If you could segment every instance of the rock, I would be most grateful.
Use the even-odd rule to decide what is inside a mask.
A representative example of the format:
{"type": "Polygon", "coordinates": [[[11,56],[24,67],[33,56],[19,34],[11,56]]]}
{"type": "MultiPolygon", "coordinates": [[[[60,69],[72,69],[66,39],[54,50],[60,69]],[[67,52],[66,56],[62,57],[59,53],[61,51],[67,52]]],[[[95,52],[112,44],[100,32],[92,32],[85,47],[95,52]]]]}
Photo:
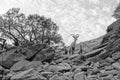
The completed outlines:
{"type": "Polygon", "coordinates": [[[31,61],[31,62],[27,64],[22,68],[27,69],[28,69],[32,68],[37,69],[37,68],[42,66],[43,64],[42,65],[41,61],[31,61]]]}
{"type": "Polygon", "coordinates": [[[1,66],[0,67],[0,75],[2,75],[3,74],[5,69],[1,66]]]}
{"type": "Polygon", "coordinates": [[[107,57],[105,61],[109,63],[112,63],[116,61],[113,59],[113,58],[107,57]]]}
{"type": "MultiPolygon", "coordinates": [[[[21,48],[21,52],[26,56],[28,60],[32,61],[36,56],[38,54],[42,51],[41,50],[47,47],[45,44],[37,44],[33,45],[28,48],[21,48]]],[[[42,57],[41,59],[43,59],[42,57]]],[[[41,53],[41,55],[42,55],[42,54],[41,53]]]]}
{"type": "MultiPolygon", "coordinates": [[[[88,78],[85,80],[98,80],[95,78],[88,78]]],[[[100,79],[99,78],[99,80],[100,80],[100,79]]]]}
{"type": "Polygon", "coordinates": [[[46,78],[44,78],[44,77],[39,75],[39,73],[32,68],[25,71],[21,72],[20,72],[16,74],[11,77],[11,80],[46,80],[46,78]]]}
{"type": "Polygon", "coordinates": [[[32,49],[25,48],[21,48],[21,50],[22,54],[26,56],[27,59],[29,59],[34,55],[36,51],[35,51],[32,49]]]}
{"type": "Polygon", "coordinates": [[[80,57],[80,55],[78,54],[74,54],[69,57],[70,60],[73,59],[80,57]]]}
{"type": "Polygon", "coordinates": [[[34,70],[32,69],[34,68],[27,70],[14,75],[14,76],[11,77],[11,80],[15,80],[22,79],[22,78],[27,76],[24,76],[30,73],[33,73],[34,70]]]}
{"type": "Polygon", "coordinates": [[[97,61],[94,65],[94,67],[98,68],[100,65],[99,61],[98,63],[97,61]]]}
{"type": "Polygon", "coordinates": [[[48,79],[53,76],[53,73],[51,72],[41,72],[41,75],[46,78],[48,79]]]}
{"type": "Polygon", "coordinates": [[[63,58],[59,58],[61,59],[58,59],[54,62],[57,63],[62,63],[63,62],[63,58]]]}
{"type": "Polygon", "coordinates": [[[85,80],[85,77],[84,72],[81,72],[74,75],[74,80],[85,80]]]}
{"type": "Polygon", "coordinates": [[[53,76],[48,80],[60,80],[58,75],[57,74],[53,76]]]}
{"type": "Polygon", "coordinates": [[[112,80],[109,78],[103,78],[103,80],[112,80]]]}
{"type": "Polygon", "coordinates": [[[112,23],[112,24],[108,26],[107,31],[107,33],[104,37],[101,43],[103,44],[108,42],[114,39],[116,39],[118,32],[119,34],[119,30],[120,24],[119,25],[120,21],[120,20],[118,20],[112,23]]]}
{"type": "Polygon", "coordinates": [[[71,69],[71,66],[69,64],[65,63],[61,63],[57,65],[51,65],[49,68],[50,71],[56,71],[54,72],[59,71],[67,71],[71,69]]]}
{"type": "Polygon", "coordinates": [[[17,71],[23,70],[22,71],[32,68],[34,68],[35,69],[36,68],[37,70],[37,68],[41,66],[43,64],[39,61],[31,61],[31,62],[24,60],[17,62],[16,64],[12,66],[10,70],[17,71]]]}
{"type": "Polygon", "coordinates": [[[30,63],[30,62],[26,60],[22,60],[18,62],[13,65],[10,69],[12,71],[21,71],[26,64],[30,63]]]}
{"type": "Polygon", "coordinates": [[[53,51],[51,48],[44,48],[46,49],[42,49],[42,51],[38,52],[34,58],[33,60],[36,61],[42,61],[49,62],[49,63],[54,59],[55,55],[54,49],[53,51]]]}
{"type": "Polygon", "coordinates": [[[114,53],[113,52],[112,58],[115,60],[120,59],[120,52],[119,51],[114,53]]]}
{"type": "Polygon", "coordinates": [[[110,64],[110,66],[105,66],[105,70],[108,71],[113,70],[113,68],[110,64]]]}
{"type": "Polygon", "coordinates": [[[0,65],[4,67],[5,68],[9,69],[17,62],[25,59],[26,57],[19,52],[19,48],[14,48],[9,50],[5,52],[3,52],[0,56],[0,65]]]}
{"type": "Polygon", "coordinates": [[[104,71],[104,72],[99,74],[100,77],[105,77],[109,75],[117,75],[119,72],[116,70],[113,70],[109,71],[104,71]]]}
{"type": "MultiPolygon", "coordinates": [[[[33,76],[27,79],[28,80],[48,80],[46,78],[40,75],[36,75],[38,76],[33,76]]],[[[26,79],[25,78],[25,80],[26,80],[26,79]]]]}
{"type": "Polygon", "coordinates": [[[95,75],[101,72],[100,71],[99,69],[91,69],[90,72],[91,70],[91,75],[95,75]]]}
{"type": "Polygon", "coordinates": [[[63,74],[67,80],[74,80],[72,78],[74,74],[72,73],[74,72],[67,72],[63,74]]]}
{"type": "Polygon", "coordinates": [[[60,80],[71,80],[69,79],[68,78],[64,76],[60,76],[59,79],[60,80]]]}
{"type": "Polygon", "coordinates": [[[117,79],[120,80],[120,73],[117,75],[117,79]]]}
{"type": "Polygon", "coordinates": [[[78,73],[82,71],[81,68],[79,68],[79,67],[75,69],[74,74],[78,73]]]}
{"type": "Polygon", "coordinates": [[[120,69],[120,63],[118,62],[114,63],[111,65],[115,68],[120,69]]]}

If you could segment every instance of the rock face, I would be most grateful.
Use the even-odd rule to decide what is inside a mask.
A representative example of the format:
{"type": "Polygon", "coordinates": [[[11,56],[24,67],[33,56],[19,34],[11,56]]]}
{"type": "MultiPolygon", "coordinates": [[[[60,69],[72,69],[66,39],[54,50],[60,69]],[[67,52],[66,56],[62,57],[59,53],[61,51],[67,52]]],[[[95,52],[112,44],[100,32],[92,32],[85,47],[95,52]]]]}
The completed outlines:
{"type": "Polygon", "coordinates": [[[103,56],[100,56],[106,58],[108,56],[110,56],[114,53],[118,51],[120,51],[119,47],[120,49],[120,36],[119,38],[120,34],[120,20],[118,20],[114,22],[109,26],[108,25],[107,32],[107,33],[104,37],[101,43],[101,45],[107,43],[106,48],[105,47],[106,51],[103,56]]]}

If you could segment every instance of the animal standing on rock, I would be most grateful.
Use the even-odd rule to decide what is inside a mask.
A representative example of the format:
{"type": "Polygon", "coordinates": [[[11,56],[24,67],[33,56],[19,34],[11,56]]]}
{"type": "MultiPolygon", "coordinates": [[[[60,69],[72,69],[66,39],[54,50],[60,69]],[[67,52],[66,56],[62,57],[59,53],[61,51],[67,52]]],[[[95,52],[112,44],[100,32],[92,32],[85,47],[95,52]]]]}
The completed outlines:
{"type": "Polygon", "coordinates": [[[71,34],[74,39],[74,40],[69,47],[68,51],[68,55],[73,55],[75,51],[76,41],[78,40],[79,34],[74,35],[76,34],[71,34]]]}

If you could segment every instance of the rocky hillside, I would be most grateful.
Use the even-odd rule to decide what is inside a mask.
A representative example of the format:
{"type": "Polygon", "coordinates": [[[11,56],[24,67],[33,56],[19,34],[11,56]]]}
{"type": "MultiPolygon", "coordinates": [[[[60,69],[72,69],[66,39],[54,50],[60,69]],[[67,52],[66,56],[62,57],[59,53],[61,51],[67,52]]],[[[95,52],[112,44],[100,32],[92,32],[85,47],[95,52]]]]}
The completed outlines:
{"type": "Polygon", "coordinates": [[[107,34],[99,38],[81,43],[76,46],[76,54],[70,55],[66,55],[64,49],[59,50],[55,49],[52,47],[47,46],[44,44],[37,44],[27,47],[20,46],[18,47],[12,47],[6,50],[1,50],[0,53],[0,80],[120,80],[120,45],[119,47],[120,41],[119,35],[120,29],[120,20],[116,21],[109,26],[108,25],[107,34]],[[79,51],[80,44],[82,47],[83,52],[82,54],[78,54],[77,51],[79,51]]]}

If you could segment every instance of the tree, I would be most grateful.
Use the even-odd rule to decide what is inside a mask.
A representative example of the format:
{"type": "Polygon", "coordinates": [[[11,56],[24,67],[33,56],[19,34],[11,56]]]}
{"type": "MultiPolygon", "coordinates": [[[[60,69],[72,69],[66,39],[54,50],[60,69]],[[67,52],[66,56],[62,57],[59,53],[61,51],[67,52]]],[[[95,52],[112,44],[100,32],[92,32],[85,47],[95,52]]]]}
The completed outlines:
{"type": "Polygon", "coordinates": [[[12,40],[14,41],[15,46],[18,46],[19,45],[19,41],[27,40],[25,39],[25,35],[24,31],[25,33],[24,29],[25,25],[24,27],[25,15],[23,13],[19,13],[19,10],[21,9],[17,8],[13,8],[11,9],[4,14],[0,17],[0,29],[2,33],[2,36],[12,40]]]}
{"type": "Polygon", "coordinates": [[[57,31],[59,30],[59,29],[57,25],[50,19],[48,19],[43,16],[42,17],[37,14],[32,14],[34,15],[30,15],[27,17],[27,21],[26,22],[28,27],[32,29],[30,29],[29,38],[30,42],[32,40],[37,43],[45,43],[50,44],[51,42],[52,41],[56,43],[57,43],[61,42],[62,38],[60,34],[59,35],[57,31]]]}
{"type": "Polygon", "coordinates": [[[3,36],[9,39],[13,40],[15,46],[17,46],[31,43],[34,44],[38,44],[38,43],[50,45],[51,42],[53,42],[57,44],[58,43],[62,42],[62,38],[60,34],[58,34],[59,27],[49,18],[47,20],[47,18],[43,16],[39,16],[38,14],[32,14],[26,17],[25,14],[21,13],[20,14],[20,9],[18,8],[13,8],[9,10],[6,13],[1,16],[0,17],[0,29],[2,36],[3,36]]]}

